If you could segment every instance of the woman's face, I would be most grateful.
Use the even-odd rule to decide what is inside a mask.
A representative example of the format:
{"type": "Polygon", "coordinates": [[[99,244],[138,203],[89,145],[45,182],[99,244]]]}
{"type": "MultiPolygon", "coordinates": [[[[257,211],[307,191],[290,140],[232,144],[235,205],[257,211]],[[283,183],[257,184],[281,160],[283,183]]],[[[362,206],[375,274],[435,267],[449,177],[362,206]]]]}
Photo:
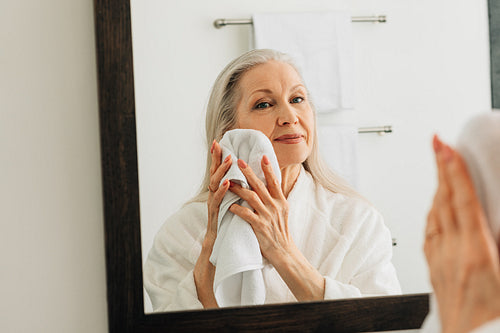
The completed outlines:
{"type": "Polygon", "coordinates": [[[309,103],[306,89],[300,77],[294,68],[288,64],[276,61],[270,61],[264,64],[258,65],[245,73],[239,81],[240,98],[237,108],[237,118],[236,127],[243,129],[254,129],[263,132],[272,142],[281,169],[288,166],[304,162],[312,150],[313,140],[314,117],[312,109],[309,103]]]}

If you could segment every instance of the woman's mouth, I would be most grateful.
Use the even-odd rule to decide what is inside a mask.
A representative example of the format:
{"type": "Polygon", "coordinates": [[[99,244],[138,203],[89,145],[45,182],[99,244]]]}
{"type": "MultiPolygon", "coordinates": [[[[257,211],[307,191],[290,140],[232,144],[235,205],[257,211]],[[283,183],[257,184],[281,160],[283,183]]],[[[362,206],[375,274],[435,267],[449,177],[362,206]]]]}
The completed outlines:
{"type": "Polygon", "coordinates": [[[285,134],[273,140],[280,143],[289,144],[294,144],[299,143],[304,141],[304,136],[300,134],[285,134]]]}

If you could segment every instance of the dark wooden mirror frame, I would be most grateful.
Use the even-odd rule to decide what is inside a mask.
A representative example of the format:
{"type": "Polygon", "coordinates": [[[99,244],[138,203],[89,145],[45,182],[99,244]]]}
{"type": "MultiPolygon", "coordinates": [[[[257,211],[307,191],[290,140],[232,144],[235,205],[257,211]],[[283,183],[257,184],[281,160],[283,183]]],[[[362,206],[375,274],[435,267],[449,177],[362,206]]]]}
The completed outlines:
{"type": "MultiPolygon", "coordinates": [[[[130,0],[94,0],[97,53],[103,188],[104,202],[107,290],[109,329],[110,333],[184,331],[194,332],[203,331],[265,331],[308,332],[312,331],[347,332],[387,331],[419,328],[428,311],[428,294],[364,298],[329,301],[212,310],[175,312],[144,315],[139,202],[133,69],[130,0]]],[[[500,5],[490,0],[489,5],[490,25],[492,92],[492,105],[497,107],[500,82],[500,65],[495,62],[500,52],[500,44],[496,37],[500,27],[500,5]]]]}

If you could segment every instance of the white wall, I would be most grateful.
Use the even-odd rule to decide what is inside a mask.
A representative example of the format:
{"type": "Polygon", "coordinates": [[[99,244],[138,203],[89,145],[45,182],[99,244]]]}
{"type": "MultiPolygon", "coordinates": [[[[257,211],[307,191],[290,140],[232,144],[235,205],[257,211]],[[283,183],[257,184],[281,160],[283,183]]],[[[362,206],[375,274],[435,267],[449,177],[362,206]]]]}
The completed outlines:
{"type": "Polygon", "coordinates": [[[0,278],[0,332],[107,332],[107,317],[101,184],[93,6],[93,1],[48,0],[0,1],[0,221],[1,225],[0,240],[1,273],[0,278]]]}
{"type": "Polygon", "coordinates": [[[250,18],[253,12],[346,9],[357,15],[386,14],[389,20],[386,24],[353,23],[357,93],[357,118],[360,126],[393,125],[394,133],[381,137],[374,135],[359,135],[360,191],[380,209],[398,244],[394,249],[394,261],[405,293],[426,292],[430,290],[422,247],[425,220],[435,186],[434,163],[430,143],[433,132],[438,132],[444,139],[453,141],[463,122],[473,114],[490,108],[490,93],[487,0],[415,0],[411,1],[389,0],[318,0],[314,1],[288,0],[248,0],[235,2],[231,0],[206,1],[202,0],[176,1],[132,1],[132,12],[137,112],[141,207],[144,256],[149,251],[154,234],[167,217],[195,192],[200,183],[204,166],[204,110],[210,87],[219,71],[233,58],[249,49],[251,26],[228,26],[218,30],[211,25],[216,18],[250,18]]]}
{"type": "MultiPolygon", "coordinates": [[[[0,252],[2,267],[0,278],[0,332],[107,332],[107,320],[103,231],[94,35],[91,1],[44,0],[0,1],[0,203],[0,252]]],[[[431,132],[438,130],[447,138],[454,138],[459,123],[470,114],[489,107],[489,94],[486,21],[486,1],[404,1],[351,1],[348,6],[356,13],[387,13],[390,21],[384,26],[359,25],[355,27],[360,65],[373,70],[358,72],[361,96],[359,111],[368,124],[393,123],[396,133],[383,137],[361,137],[363,158],[374,166],[362,169],[364,193],[386,214],[387,221],[400,244],[395,250],[395,262],[400,268],[406,263],[421,267],[422,259],[415,255],[420,248],[423,218],[434,183],[430,181],[433,171],[428,144],[431,132]],[[414,175],[424,175],[424,182],[414,175]],[[383,161],[394,167],[387,169],[383,161]],[[412,158],[417,153],[422,159],[412,158]]],[[[192,1],[175,2],[178,10],[189,11],[189,15],[181,17],[174,14],[172,2],[161,1],[167,8],[148,15],[148,28],[158,33],[134,42],[144,51],[135,50],[135,57],[139,60],[148,53],[153,62],[136,73],[138,84],[148,80],[153,71],[161,74],[152,86],[136,91],[143,124],[150,119],[163,125],[161,130],[153,130],[140,139],[143,220],[158,226],[175,207],[193,192],[197,178],[177,184],[171,179],[158,179],[155,186],[149,185],[145,175],[148,171],[160,176],[171,163],[164,159],[149,166],[147,157],[172,156],[179,162],[200,149],[203,106],[210,85],[216,74],[227,61],[246,49],[248,27],[230,27],[220,30],[211,28],[212,20],[219,17],[248,17],[252,11],[283,8],[280,2],[242,1],[238,8],[216,8],[206,1],[196,1],[197,9],[193,10],[192,1]],[[193,127],[192,140],[183,143],[169,142],[162,132],[174,132],[185,123],[193,127]],[[190,53],[179,52],[179,45],[169,39],[172,31],[178,31],[190,53]],[[183,117],[172,122],[172,110],[183,117]],[[186,68],[184,59],[192,60],[192,69],[186,68]],[[162,142],[164,147],[150,146],[151,142],[162,142]],[[165,148],[177,147],[176,152],[165,148]],[[179,192],[167,191],[173,187],[179,192]]],[[[294,6],[307,3],[312,10],[337,6],[347,8],[347,2],[318,1],[314,3],[295,1],[294,6]]],[[[403,286],[409,291],[417,289],[409,275],[400,270],[403,286]]],[[[183,173],[196,175],[196,167],[176,162],[183,173]]],[[[421,272],[413,280],[420,281],[421,272]]]]}

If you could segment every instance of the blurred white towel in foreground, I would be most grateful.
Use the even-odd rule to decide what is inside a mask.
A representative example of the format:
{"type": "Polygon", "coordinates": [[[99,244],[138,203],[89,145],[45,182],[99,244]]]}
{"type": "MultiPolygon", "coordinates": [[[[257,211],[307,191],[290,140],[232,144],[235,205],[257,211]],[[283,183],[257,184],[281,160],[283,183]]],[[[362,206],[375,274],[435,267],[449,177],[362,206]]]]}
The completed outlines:
{"type": "Polygon", "coordinates": [[[467,164],[469,172],[474,183],[475,188],[487,217],[495,240],[499,241],[500,231],[500,111],[494,111],[481,114],[475,117],[467,123],[460,136],[457,143],[457,149],[463,156],[467,164]]]}
{"type": "Polygon", "coordinates": [[[320,154],[331,169],[337,174],[342,177],[354,188],[358,188],[358,176],[359,172],[358,167],[358,133],[357,126],[349,124],[344,124],[326,125],[318,124],[318,138],[320,154]]]}
{"type": "MultiPolygon", "coordinates": [[[[260,251],[259,244],[251,226],[245,221],[228,210],[234,202],[246,207],[251,207],[234,193],[228,191],[225,196],[220,206],[218,222],[218,233],[210,260],[216,267],[214,282],[214,292],[218,305],[222,307],[229,306],[252,305],[264,304],[266,292],[262,272],[265,263],[260,251]]],[[[261,166],[262,157],[266,154],[277,177],[281,182],[281,175],[278,163],[272,144],[262,132],[249,129],[235,129],[225,133],[220,142],[223,153],[223,160],[227,155],[232,155],[232,164],[222,181],[228,179],[246,188],[250,188],[247,181],[237,164],[237,158],[244,160],[251,168],[259,179],[265,183],[265,178],[261,166]]]]}
{"type": "MultiPolygon", "coordinates": [[[[474,117],[467,123],[459,136],[456,149],[463,157],[467,165],[468,170],[474,184],[476,191],[486,215],[494,238],[498,244],[500,233],[500,199],[500,111],[494,111],[480,114],[474,117]]],[[[441,327],[438,310],[437,301],[433,294],[430,300],[430,311],[422,326],[421,332],[426,333],[437,333],[441,332],[441,327]]],[[[472,331],[471,333],[482,333],[499,332],[500,326],[500,317],[472,331]]]]}
{"type": "Polygon", "coordinates": [[[346,12],[307,12],[305,13],[261,13],[253,15],[254,45],[255,49],[274,49],[288,54],[292,56],[302,75],[318,113],[326,113],[341,109],[354,109],[354,98],[352,36],[351,15],[346,12]]]}

